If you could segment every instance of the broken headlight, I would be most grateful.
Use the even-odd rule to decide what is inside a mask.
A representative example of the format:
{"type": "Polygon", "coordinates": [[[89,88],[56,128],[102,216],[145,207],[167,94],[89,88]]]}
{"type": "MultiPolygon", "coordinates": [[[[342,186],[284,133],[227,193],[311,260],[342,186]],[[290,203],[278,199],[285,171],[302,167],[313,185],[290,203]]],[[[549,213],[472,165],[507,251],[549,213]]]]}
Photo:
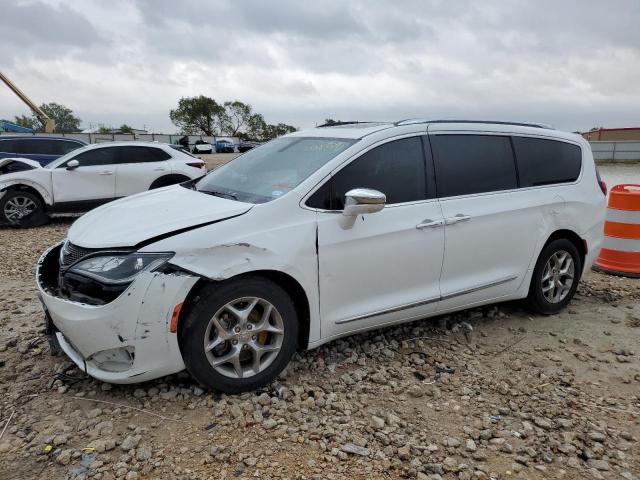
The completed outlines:
{"type": "Polygon", "coordinates": [[[145,271],[149,271],[159,267],[168,261],[173,255],[173,253],[135,253],[123,255],[103,255],[91,257],[81,261],[72,266],[69,270],[70,272],[94,279],[103,283],[116,285],[129,283],[139,274],[145,271]]]}

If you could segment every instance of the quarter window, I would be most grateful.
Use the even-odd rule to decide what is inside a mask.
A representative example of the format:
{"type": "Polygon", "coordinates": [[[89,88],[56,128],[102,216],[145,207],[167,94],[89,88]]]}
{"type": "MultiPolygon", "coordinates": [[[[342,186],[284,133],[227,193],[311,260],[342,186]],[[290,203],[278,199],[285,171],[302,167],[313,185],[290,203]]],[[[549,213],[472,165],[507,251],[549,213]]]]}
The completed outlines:
{"type": "Polygon", "coordinates": [[[385,194],[387,198],[387,204],[391,204],[423,200],[427,198],[425,164],[422,146],[422,141],[420,137],[412,137],[389,142],[373,149],[359,157],[340,170],[316,192],[312,196],[307,203],[309,207],[336,210],[344,209],[345,194],[350,190],[356,188],[368,188],[377,190],[385,194]]]}
{"type": "Polygon", "coordinates": [[[573,182],[578,178],[581,168],[581,162],[582,152],[579,146],[560,141],[526,137],[513,137],[521,187],[525,187],[569,182],[573,182]]]}
{"type": "Polygon", "coordinates": [[[439,197],[447,197],[513,189],[517,188],[517,177],[513,154],[509,137],[488,135],[447,135],[434,135],[430,137],[433,150],[436,176],[437,192],[439,197]]]}

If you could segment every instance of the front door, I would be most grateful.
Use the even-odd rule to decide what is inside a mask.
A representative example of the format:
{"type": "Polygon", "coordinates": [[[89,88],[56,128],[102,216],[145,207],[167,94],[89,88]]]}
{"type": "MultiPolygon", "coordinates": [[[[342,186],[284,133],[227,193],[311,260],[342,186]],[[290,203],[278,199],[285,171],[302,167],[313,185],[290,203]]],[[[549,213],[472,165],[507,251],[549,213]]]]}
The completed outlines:
{"type": "Polygon", "coordinates": [[[322,322],[322,336],[326,338],[354,331],[427,315],[435,310],[440,296],[439,281],[444,249],[444,232],[440,207],[427,186],[426,164],[422,138],[418,136],[394,140],[374,147],[338,171],[310,199],[330,208],[318,209],[318,241],[320,306],[322,322]],[[369,188],[385,193],[387,200],[385,208],[380,212],[350,217],[342,215],[345,192],[355,188],[369,188]],[[331,198],[328,202],[316,201],[322,196],[331,198]]]}
{"type": "Polygon", "coordinates": [[[52,180],[54,203],[57,209],[67,209],[74,210],[76,206],[81,210],[85,209],[81,204],[86,204],[87,208],[113,200],[115,195],[115,175],[117,164],[117,147],[104,146],[85,151],[71,158],[66,162],[53,169],[52,174],[52,180]],[[67,163],[72,160],[79,161],[79,166],[71,170],[67,169],[67,163]]]}

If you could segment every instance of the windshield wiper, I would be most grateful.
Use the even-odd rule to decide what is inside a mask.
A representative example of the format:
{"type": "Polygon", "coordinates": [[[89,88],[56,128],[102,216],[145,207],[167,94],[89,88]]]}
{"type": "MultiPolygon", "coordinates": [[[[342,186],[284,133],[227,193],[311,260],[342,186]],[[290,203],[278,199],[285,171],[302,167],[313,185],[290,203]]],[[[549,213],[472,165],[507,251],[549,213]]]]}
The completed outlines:
{"type": "Polygon", "coordinates": [[[230,198],[234,200],[238,201],[237,195],[230,193],[218,191],[206,190],[198,190],[202,193],[203,193],[220,197],[225,198],[230,198]]]}

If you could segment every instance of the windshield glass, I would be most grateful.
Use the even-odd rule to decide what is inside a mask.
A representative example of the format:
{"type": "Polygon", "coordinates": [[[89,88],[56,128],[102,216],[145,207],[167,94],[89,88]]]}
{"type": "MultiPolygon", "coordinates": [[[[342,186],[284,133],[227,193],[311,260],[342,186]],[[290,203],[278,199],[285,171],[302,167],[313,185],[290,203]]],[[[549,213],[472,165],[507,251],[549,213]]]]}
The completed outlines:
{"type": "Polygon", "coordinates": [[[357,141],[352,139],[321,138],[313,137],[287,137],[273,140],[251,150],[207,175],[195,184],[195,189],[202,192],[251,203],[265,203],[285,194],[297,186],[319,168],[357,141]]]}

